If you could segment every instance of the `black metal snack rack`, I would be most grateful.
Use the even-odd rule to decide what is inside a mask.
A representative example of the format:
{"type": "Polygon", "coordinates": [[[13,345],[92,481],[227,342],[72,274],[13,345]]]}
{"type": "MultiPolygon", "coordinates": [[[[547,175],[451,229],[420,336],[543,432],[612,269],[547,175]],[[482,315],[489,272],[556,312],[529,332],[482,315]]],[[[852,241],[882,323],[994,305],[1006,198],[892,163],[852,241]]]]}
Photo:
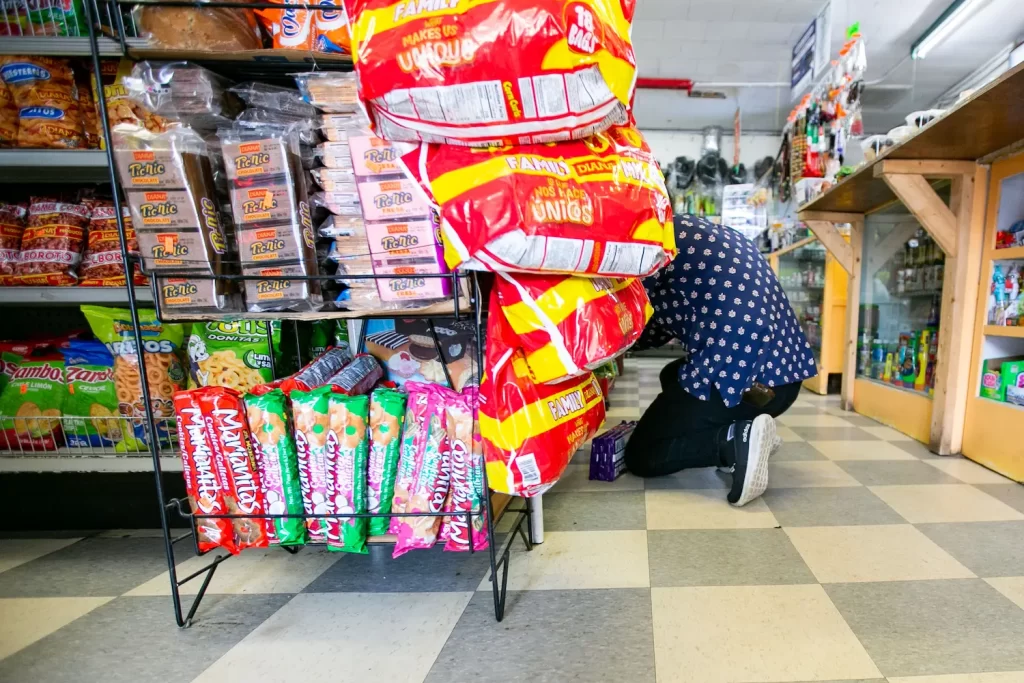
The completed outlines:
{"type": "MultiPolygon", "coordinates": [[[[196,516],[190,509],[188,499],[167,496],[162,478],[161,446],[147,378],[145,353],[138,353],[142,400],[146,408],[144,429],[152,464],[168,567],[175,621],[180,628],[190,626],[218,566],[231,555],[219,555],[203,568],[183,577],[178,577],[175,548],[190,539],[197,554],[196,516]],[[202,585],[190,605],[183,604],[180,587],[198,579],[202,585]],[[171,533],[174,515],[183,519],[191,529],[182,535],[171,533]]],[[[435,319],[469,319],[476,329],[476,381],[478,385],[482,371],[485,315],[480,285],[475,274],[459,272],[426,277],[451,278],[451,303],[422,310],[375,311],[371,313],[332,311],[317,313],[232,313],[188,315],[162,311],[157,279],[175,276],[170,272],[148,273],[158,318],[182,322],[252,318],[283,320],[399,318],[418,318],[426,320],[446,376],[451,386],[451,377],[434,324],[435,319]]],[[[116,54],[131,58],[158,58],[139,51],[129,11],[136,5],[195,8],[281,8],[280,4],[267,2],[152,0],[142,3],[119,0],[86,0],[85,8],[88,31],[88,53],[91,59],[98,92],[102,93],[101,57],[116,54]],[[111,42],[120,49],[111,51],[111,42]]],[[[506,501],[496,516],[484,467],[481,497],[485,507],[461,513],[472,528],[472,517],[483,515],[485,519],[495,617],[499,622],[503,619],[511,545],[518,534],[530,550],[533,544],[530,500],[510,510],[506,501]],[[504,538],[499,538],[495,528],[503,514],[516,515],[504,538]]],[[[225,59],[205,53],[174,53],[173,58],[194,61],[226,76],[254,80],[281,81],[298,70],[352,71],[352,61],[336,57],[326,58],[310,53],[306,64],[275,58],[272,50],[262,59],[225,59]]],[[[142,260],[129,251],[122,209],[126,198],[120,185],[105,97],[97,97],[98,115],[106,145],[105,159],[121,243],[120,250],[128,273],[136,263],[144,271],[142,260]]],[[[140,291],[127,276],[125,290],[137,349],[142,347],[143,333],[140,318],[140,291]]],[[[429,513],[371,513],[326,515],[331,518],[410,517],[443,517],[445,512],[429,513]]],[[[239,519],[256,517],[269,520],[285,517],[306,519],[325,515],[249,515],[227,514],[208,517],[239,519]]],[[[209,273],[205,278],[240,281],[273,277],[209,273]]],[[[323,275],[296,276],[290,275],[278,279],[299,280],[323,280],[332,277],[323,275]]],[[[296,10],[323,11],[320,5],[292,4],[296,10]]],[[[361,350],[366,329],[365,321],[355,348],[361,350]]],[[[292,554],[302,551],[301,547],[281,547],[292,554]]],[[[375,279],[379,276],[365,275],[350,277],[375,279]]],[[[165,52],[159,58],[170,59],[172,55],[165,52]]]]}

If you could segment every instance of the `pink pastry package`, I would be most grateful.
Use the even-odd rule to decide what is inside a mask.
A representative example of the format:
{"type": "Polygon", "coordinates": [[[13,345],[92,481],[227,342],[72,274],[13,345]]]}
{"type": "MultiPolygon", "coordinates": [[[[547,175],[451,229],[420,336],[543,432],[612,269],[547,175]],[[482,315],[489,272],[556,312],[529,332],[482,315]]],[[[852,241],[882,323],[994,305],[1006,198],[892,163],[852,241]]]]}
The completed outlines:
{"type": "MultiPolygon", "coordinates": [[[[445,407],[456,394],[452,391],[438,385],[407,382],[405,387],[409,395],[406,422],[407,433],[413,421],[418,423],[412,440],[403,440],[395,491],[395,501],[403,494],[401,490],[410,480],[402,513],[438,513],[443,511],[449,491],[450,477],[450,455],[445,423],[445,407]],[[407,459],[416,466],[412,478],[407,477],[408,468],[403,470],[403,461],[407,459]],[[410,416],[414,410],[420,414],[410,416]]],[[[442,518],[435,516],[392,518],[391,532],[397,536],[393,557],[397,558],[410,550],[430,548],[435,544],[442,518]]],[[[393,505],[393,511],[397,512],[397,505],[393,505]]]]}
{"type": "Polygon", "coordinates": [[[488,546],[485,511],[486,505],[483,490],[483,461],[482,443],[475,417],[478,404],[478,393],[476,387],[470,386],[461,393],[453,396],[445,406],[445,421],[450,453],[450,492],[443,511],[453,514],[444,518],[440,537],[446,541],[444,547],[445,551],[469,551],[471,542],[474,551],[485,550],[488,546]],[[466,510],[474,512],[467,527],[466,510]]]}

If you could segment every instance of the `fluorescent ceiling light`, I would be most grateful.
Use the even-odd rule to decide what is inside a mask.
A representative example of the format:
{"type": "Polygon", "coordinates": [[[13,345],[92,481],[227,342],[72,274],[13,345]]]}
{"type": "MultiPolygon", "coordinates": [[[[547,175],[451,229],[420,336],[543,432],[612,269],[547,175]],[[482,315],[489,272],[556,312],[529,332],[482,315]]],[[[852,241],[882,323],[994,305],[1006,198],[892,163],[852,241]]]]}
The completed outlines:
{"type": "Polygon", "coordinates": [[[924,59],[928,53],[949,37],[953,33],[968,19],[973,15],[973,11],[989,0],[955,0],[912,46],[910,55],[914,59],[924,59]]]}

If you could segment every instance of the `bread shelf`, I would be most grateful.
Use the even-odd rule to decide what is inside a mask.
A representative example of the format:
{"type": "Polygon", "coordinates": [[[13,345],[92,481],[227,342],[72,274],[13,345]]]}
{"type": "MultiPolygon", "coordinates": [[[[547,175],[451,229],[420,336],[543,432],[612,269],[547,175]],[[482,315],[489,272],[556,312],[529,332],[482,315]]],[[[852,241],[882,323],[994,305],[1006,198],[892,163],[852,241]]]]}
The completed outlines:
{"type": "Polygon", "coordinates": [[[1024,327],[991,325],[985,325],[983,331],[983,333],[988,336],[996,336],[1020,338],[1024,338],[1024,327]]]}
{"type": "Polygon", "coordinates": [[[109,182],[106,151],[90,150],[0,149],[0,181],[8,183],[29,182],[33,183],[42,182],[64,183],[75,182],[109,182]]]}
{"type": "Polygon", "coordinates": [[[867,213],[894,199],[894,194],[883,179],[874,175],[874,166],[885,160],[951,160],[974,161],[1008,148],[1019,141],[1024,125],[1024,64],[1020,64],[954,107],[911,138],[886,150],[874,160],[866,164],[822,194],[801,206],[798,211],[857,213],[867,213]]]}
{"type": "MultiPolygon", "coordinates": [[[[128,302],[127,293],[124,287],[0,287],[0,305],[75,305],[88,304],[121,305],[127,306],[128,302]]],[[[136,288],[136,300],[143,303],[152,303],[152,296],[149,288],[136,288]]]]}

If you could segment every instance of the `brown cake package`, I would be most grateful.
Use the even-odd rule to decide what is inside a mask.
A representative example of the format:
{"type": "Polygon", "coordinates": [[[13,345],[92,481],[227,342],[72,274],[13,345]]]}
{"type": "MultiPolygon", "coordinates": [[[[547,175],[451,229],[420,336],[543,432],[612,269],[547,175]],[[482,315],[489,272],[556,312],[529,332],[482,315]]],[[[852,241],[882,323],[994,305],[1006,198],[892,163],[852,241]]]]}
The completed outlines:
{"type": "Polygon", "coordinates": [[[314,279],[318,272],[314,235],[304,173],[301,164],[298,135],[293,126],[263,124],[256,126],[240,124],[218,133],[227,178],[244,282],[246,308],[252,312],[284,310],[318,310],[323,303],[319,281],[314,279]]]}

